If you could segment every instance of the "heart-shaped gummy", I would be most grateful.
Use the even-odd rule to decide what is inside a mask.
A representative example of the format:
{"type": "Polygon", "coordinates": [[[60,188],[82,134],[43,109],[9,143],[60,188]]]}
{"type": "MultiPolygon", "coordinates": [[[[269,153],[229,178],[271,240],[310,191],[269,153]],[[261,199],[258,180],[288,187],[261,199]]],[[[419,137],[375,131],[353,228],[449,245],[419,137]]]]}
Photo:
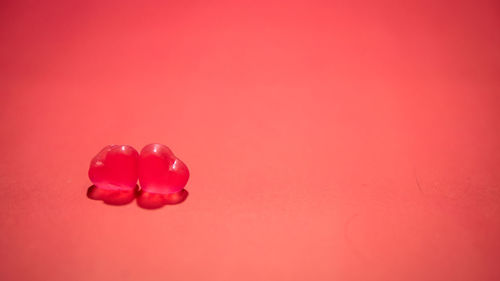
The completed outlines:
{"type": "Polygon", "coordinates": [[[139,181],[141,186],[141,190],[148,193],[165,194],[175,193],[181,191],[186,184],[189,178],[189,171],[186,165],[181,160],[177,158],[167,146],[160,144],[151,144],[144,147],[141,151],[139,158],[139,181]]]}
{"type": "Polygon", "coordinates": [[[94,184],[98,188],[106,190],[134,190],[136,186],[138,177],[138,164],[139,154],[133,147],[126,145],[108,145],[101,150],[91,161],[88,173],[90,179],[94,184]]]}

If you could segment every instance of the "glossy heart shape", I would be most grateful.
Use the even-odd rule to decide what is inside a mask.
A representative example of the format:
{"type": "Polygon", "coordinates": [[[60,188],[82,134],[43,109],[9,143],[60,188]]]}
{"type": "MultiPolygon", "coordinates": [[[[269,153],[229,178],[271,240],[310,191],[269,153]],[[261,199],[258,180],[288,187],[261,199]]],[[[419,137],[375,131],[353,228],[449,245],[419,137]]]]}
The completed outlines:
{"type": "Polygon", "coordinates": [[[141,186],[141,190],[148,193],[165,194],[175,193],[181,191],[186,184],[189,178],[189,171],[186,165],[181,160],[177,158],[167,146],[160,144],[151,144],[144,147],[141,151],[139,158],[139,181],[141,186]]]}
{"type": "Polygon", "coordinates": [[[108,145],[101,150],[91,161],[88,173],[90,179],[97,188],[104,190],[134,190],[136,186],[138,177],[138,164],[139,154],[133,147],[126,145],[108,145]]]}

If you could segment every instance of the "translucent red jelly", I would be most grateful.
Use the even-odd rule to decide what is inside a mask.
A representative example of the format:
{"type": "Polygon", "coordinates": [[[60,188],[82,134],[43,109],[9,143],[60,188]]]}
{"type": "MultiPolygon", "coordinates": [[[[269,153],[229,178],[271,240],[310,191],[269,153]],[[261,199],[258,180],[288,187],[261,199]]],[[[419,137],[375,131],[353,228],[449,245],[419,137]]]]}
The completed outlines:
{"type": "Polygon", "coordinates": [[[142,192],[156,194],[167,194],[176,193],[182,190],[186,184],[189,178],[189,171],[186,165],[181,160],[177,158],[167,146],[160,144],[151,144],[144,147],[141,151],[139,158],[139,180],[142,192]]]}
{"type": "Polygon", "coordinates": [[[133,147],[126,145],[108,145],[101,150],[91,161],[88,173],[90,179],[97,188],[104,190],[124,190],[128,191],[135,190],[138,177],[138,164],[139,154],[133,147]]]}
{"type": "Polygon", "coordinates": [[[173,154],[169,148],[160,144],[152,144],[143,148],[140,155],[135,149],[127,145],[109,145],[102,149],[91,161],[88,175],[94,185],[88,188],[87,195],[89,199],[100,200],[109,205],[122,205],[130,203],[136,198],[138,206],[148,209],[154,209],[169,205],[182,203],[187,197],[189,193],[184,188],[189,178],[189,172],[187,166],[173,154]],[[140,191],[136,180],[140,179],[141,187],[140,191]]]}

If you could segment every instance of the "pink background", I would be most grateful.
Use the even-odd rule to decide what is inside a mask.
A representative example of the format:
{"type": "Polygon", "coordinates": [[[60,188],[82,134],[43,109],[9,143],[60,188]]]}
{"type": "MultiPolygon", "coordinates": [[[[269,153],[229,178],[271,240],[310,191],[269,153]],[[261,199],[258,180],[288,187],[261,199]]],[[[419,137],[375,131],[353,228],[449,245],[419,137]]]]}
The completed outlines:
{"type": "Polygon", "coordinates": [[[498,1],[161,1],[1,1],[0,6],[0,188],[0,280],[18,280],[460,280],[500,280],[500,5],[498,1]],[[88,161],[106,144],[130,144],[139,150],[152,141],[166,144],[190,167],[191,178],[187,185],[190,195],[184,203],[151,211],[138,208],[135,202],[121,208],[86,199],[88,161]]]}

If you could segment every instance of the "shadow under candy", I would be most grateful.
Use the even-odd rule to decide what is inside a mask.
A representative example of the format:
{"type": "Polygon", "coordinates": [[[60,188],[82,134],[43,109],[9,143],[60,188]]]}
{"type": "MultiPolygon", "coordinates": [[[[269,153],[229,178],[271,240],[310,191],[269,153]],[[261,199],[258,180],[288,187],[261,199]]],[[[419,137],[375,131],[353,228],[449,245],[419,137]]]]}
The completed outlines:
{"type": "Polygon", "coordinates": [[[129,204],[133,201],[139,188],[137,185],[134,189],[124,190],[113,190],[103,189],[93,185],[88,188],[87,193],[87,197],[94,200],[100,200],[109,205],[116,205],[116,206],[129,204]]]}
{"type": "Polygon", "coordinates": [[[103,201],[105,204],[117,206],[129,204],[137,197],[137,205],[142,208],[147,209],[157,209],[167,205],[172,205],[179,204],[185,201],[189,195],[188,191],[184,189],[178,192],[169,194],[158,194],[140,190],[138,184],[134,189],[122,190],[113,190],[103,189],[93,185],[87,189],[87,197],[90,199],[103,201]]]}
{"type": "Polygon", "coordinates": [[[169,194],[162,194],[152,193],[144,191],[139,191],[137,194],[137,205],[142,208],[149,209],[155,209],[160,208],[166,205],[174,205],[179,204],[185,201],[190,193],[184,189],[178,192],[169,194]]]}

